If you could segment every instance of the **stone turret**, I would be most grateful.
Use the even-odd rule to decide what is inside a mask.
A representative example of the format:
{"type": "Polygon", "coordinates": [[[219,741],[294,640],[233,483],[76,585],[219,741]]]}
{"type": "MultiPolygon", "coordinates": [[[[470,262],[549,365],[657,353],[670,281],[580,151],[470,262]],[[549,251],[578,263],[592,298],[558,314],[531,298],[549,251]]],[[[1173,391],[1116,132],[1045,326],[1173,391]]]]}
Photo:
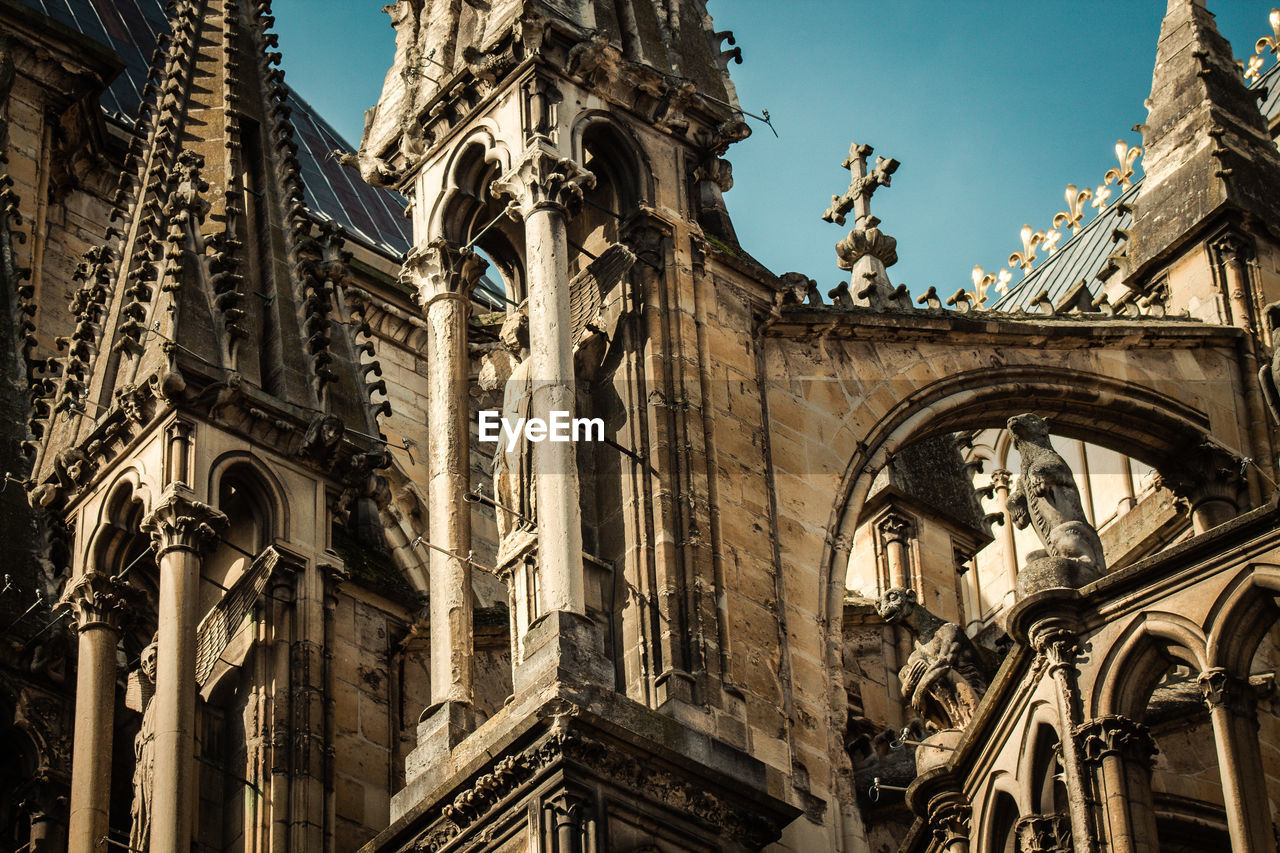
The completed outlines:
{"type": "MultiPolygon", "coordinates": [[[[615,3],[598,0],[511,0],[489,4],[460,3],[455,0],[400,0],[387,8],[396,32],[396,55],[378,104],[367,112],[358,163],[365,178],[376,184],[396,184],[470,114],[486,110],[488,98],[510,78],[521,77],[528,62],[549,66],[653,126],[716,150],[750,133],[739,117],[736,93],[726,71],[729,61],[741,61],[741,48],[722,50],[723,43],[734,44],[731,32],[716,32],[702,0],[615,3]]],[[[538,120],[540,93],[529,92],[520,108],[526,119],[538,120]]],[[[555,92],[550,101],[556,104],[563,93],[555,92]]]]}
{"type": "Polygon", "coordinates": [[[1270,189],[1280,184],[1280,159],[1257,104],[1265,90],[1247,89],[1227,40],[1219,33],[1204,0],[1170,0],[1162,25],[1144,135],[1146,177],[1134,205],[1134,220],[1127,249],[1132,282],[1143,283],[1191,240],[1226,222],[1242,220],[1270,233],[1280,230],[1280,203],[1270,189]]]}

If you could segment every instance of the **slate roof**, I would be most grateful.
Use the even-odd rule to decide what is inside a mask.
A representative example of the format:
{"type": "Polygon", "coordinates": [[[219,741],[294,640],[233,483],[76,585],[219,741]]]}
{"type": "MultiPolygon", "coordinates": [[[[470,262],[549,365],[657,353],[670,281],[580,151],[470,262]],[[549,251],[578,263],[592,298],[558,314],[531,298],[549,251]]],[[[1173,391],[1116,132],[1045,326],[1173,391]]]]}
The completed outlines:
{"type": "MultiPolygon", "coordinates": [[[[1042,256],[1038,265],[1031,273],[1011,286],[1008,292],[989,306],[992,310],[1009,311],[1027,310],[1042,292],[1047,290],[1049,299],[1055,306],[1082,279],[1095,299],[1101,293],[1102,282],[1095,276],[1107,263],[1107,257],[1117,247],[1110,238],[1115,228],[1129,228],[1132,218],[1131,213],[1120,213],[1121,202],[1132,202],[1143,181],[1139,178],[1105,210],[1095,216],[1081,231],[1059,247],[1059,252],[1047,257],[1042,256]]],[[[1266,90],[1267,94],[1259,106],[1271,125],[1280,119],[1280,63],[1276,63],[1253,84],[1252,88],[1266,90]]]]}
{"type": "MultiPolygon", "coordinates": [[[[304,100],[290,88],[288,102],[299,145],[298,153],[308,208],[320,218],[334,220],[354,238],[390,256],[398,257],[411,246],[411,228],[402,214],[407,201],[395,192],[368,186],[355,171],[339,164],[329,153],[336,149],[355,150],[304,100]]],[[[139,108],[150,63],[160,33],[170,31],[162,0],[20,0],[20,2],[117,51],[127,67],[102,95],[101,105],[110,118],[131,128],[139,108]]]]}

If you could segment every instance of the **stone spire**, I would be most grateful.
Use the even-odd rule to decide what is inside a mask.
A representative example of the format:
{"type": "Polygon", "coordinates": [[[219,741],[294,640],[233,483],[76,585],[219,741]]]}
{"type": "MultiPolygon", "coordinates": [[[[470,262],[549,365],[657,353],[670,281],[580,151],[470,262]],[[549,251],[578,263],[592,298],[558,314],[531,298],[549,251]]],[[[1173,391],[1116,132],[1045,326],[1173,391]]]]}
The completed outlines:
{"type": "Polygon", "coordinates": [[[286,426],[300,443],[310,423],[330,417],[329,432],[377,432],[356,344],[340,314],[338,292],[346,275],[341,235],[334,229],[315,229],[305,211],[296,143],[267,0],[178,0],[169,6],[170,33],[160,37],[105,242],[87,252],[74,278],[79,284],[70,301],[77,328],[69,338],[60,339],[62,376],[52,393],[44,446],[61,448],[57,459],[38,457],[34,500],[49,506],[92,477],[95,452],[171,406],[254,430],[240,416],[251,407],[278,431],[286,426]]]}
{"type": "Polygon", "coordinates": [[[1225,215],[1235,214],[1257,219],[1265,228],[1280,230],[1280,205],[1270,188],[1280,185],[1280,159],[1257,104],[1262,90],[1248,90],[1226,40],[1219,32],[1203,0],[1170,0],[1162,25],[1144,135],[1144,168],[1146,176],[1135,204],[1128,255],[1138,282],[1152,271],[1152,266],[1177,251],[1181,243],[1211,227],[1225,215]]]}

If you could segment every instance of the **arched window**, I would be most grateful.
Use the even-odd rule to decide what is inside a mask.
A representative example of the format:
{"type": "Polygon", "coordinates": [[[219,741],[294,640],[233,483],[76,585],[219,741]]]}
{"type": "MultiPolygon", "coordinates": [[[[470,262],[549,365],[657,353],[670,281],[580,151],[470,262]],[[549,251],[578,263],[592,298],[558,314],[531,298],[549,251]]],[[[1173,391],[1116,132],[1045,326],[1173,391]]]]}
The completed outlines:
{"type": "Polygon", "coordinates": [[[1041,723],[1037,728],[1035,736],[1035,751],[1032,762],[1031,789],[1031,805],[1042,814],[1065,814],[1068,807],[1067,794],[1059,761],[1059,739],[1056,730],[1046,723],[1041,723]]]}
{"type": "Polygon", "coordinates": [[[1010,794],[1002,791],[995,794],[996,801],[991,811],[990,825],[986,834],[987,842],[985,849],[986,853],[1017,853],[1017,841],[1015,827],[1020,816],[1016,802],[1010,794]]]}
{"type": "Polygon", "coordinates": [[[257,555],[275,539],[277,522],[270,489],[256,470],[246,463],[236,463],[227,468],[217,480],[216,507],[228,517],[225,527],[220,531],[217,546],[205,561],[204,574],[208,583],[202,585],[202,603],[205,609],[212,606],[221,596],[249,567],[257,555]]]}

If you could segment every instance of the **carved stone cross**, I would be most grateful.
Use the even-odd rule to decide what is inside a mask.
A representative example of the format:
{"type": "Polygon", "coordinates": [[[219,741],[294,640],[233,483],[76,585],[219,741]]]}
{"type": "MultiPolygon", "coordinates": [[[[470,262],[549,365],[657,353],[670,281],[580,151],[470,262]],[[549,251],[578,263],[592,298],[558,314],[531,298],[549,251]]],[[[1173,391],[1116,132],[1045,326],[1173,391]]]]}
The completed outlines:
{"type": "Polygon", "coordinates": [[[875,169],[868,174],[868,159],[874,151],[871,145],[853,143],[850,149],[850,156],[843,161],[842,166],[852,172],[852,178],[850,186],[843,196],[833,196],[831,205],[821,218],[844,226],[847,214],[851,209],[855,214],[855,228],[873,228],[876,223],[870,213],[870,199],[879,187],[890,185],[891,176],[899,166],[899,162],[891,158],[877,157],[875,169]]]}

